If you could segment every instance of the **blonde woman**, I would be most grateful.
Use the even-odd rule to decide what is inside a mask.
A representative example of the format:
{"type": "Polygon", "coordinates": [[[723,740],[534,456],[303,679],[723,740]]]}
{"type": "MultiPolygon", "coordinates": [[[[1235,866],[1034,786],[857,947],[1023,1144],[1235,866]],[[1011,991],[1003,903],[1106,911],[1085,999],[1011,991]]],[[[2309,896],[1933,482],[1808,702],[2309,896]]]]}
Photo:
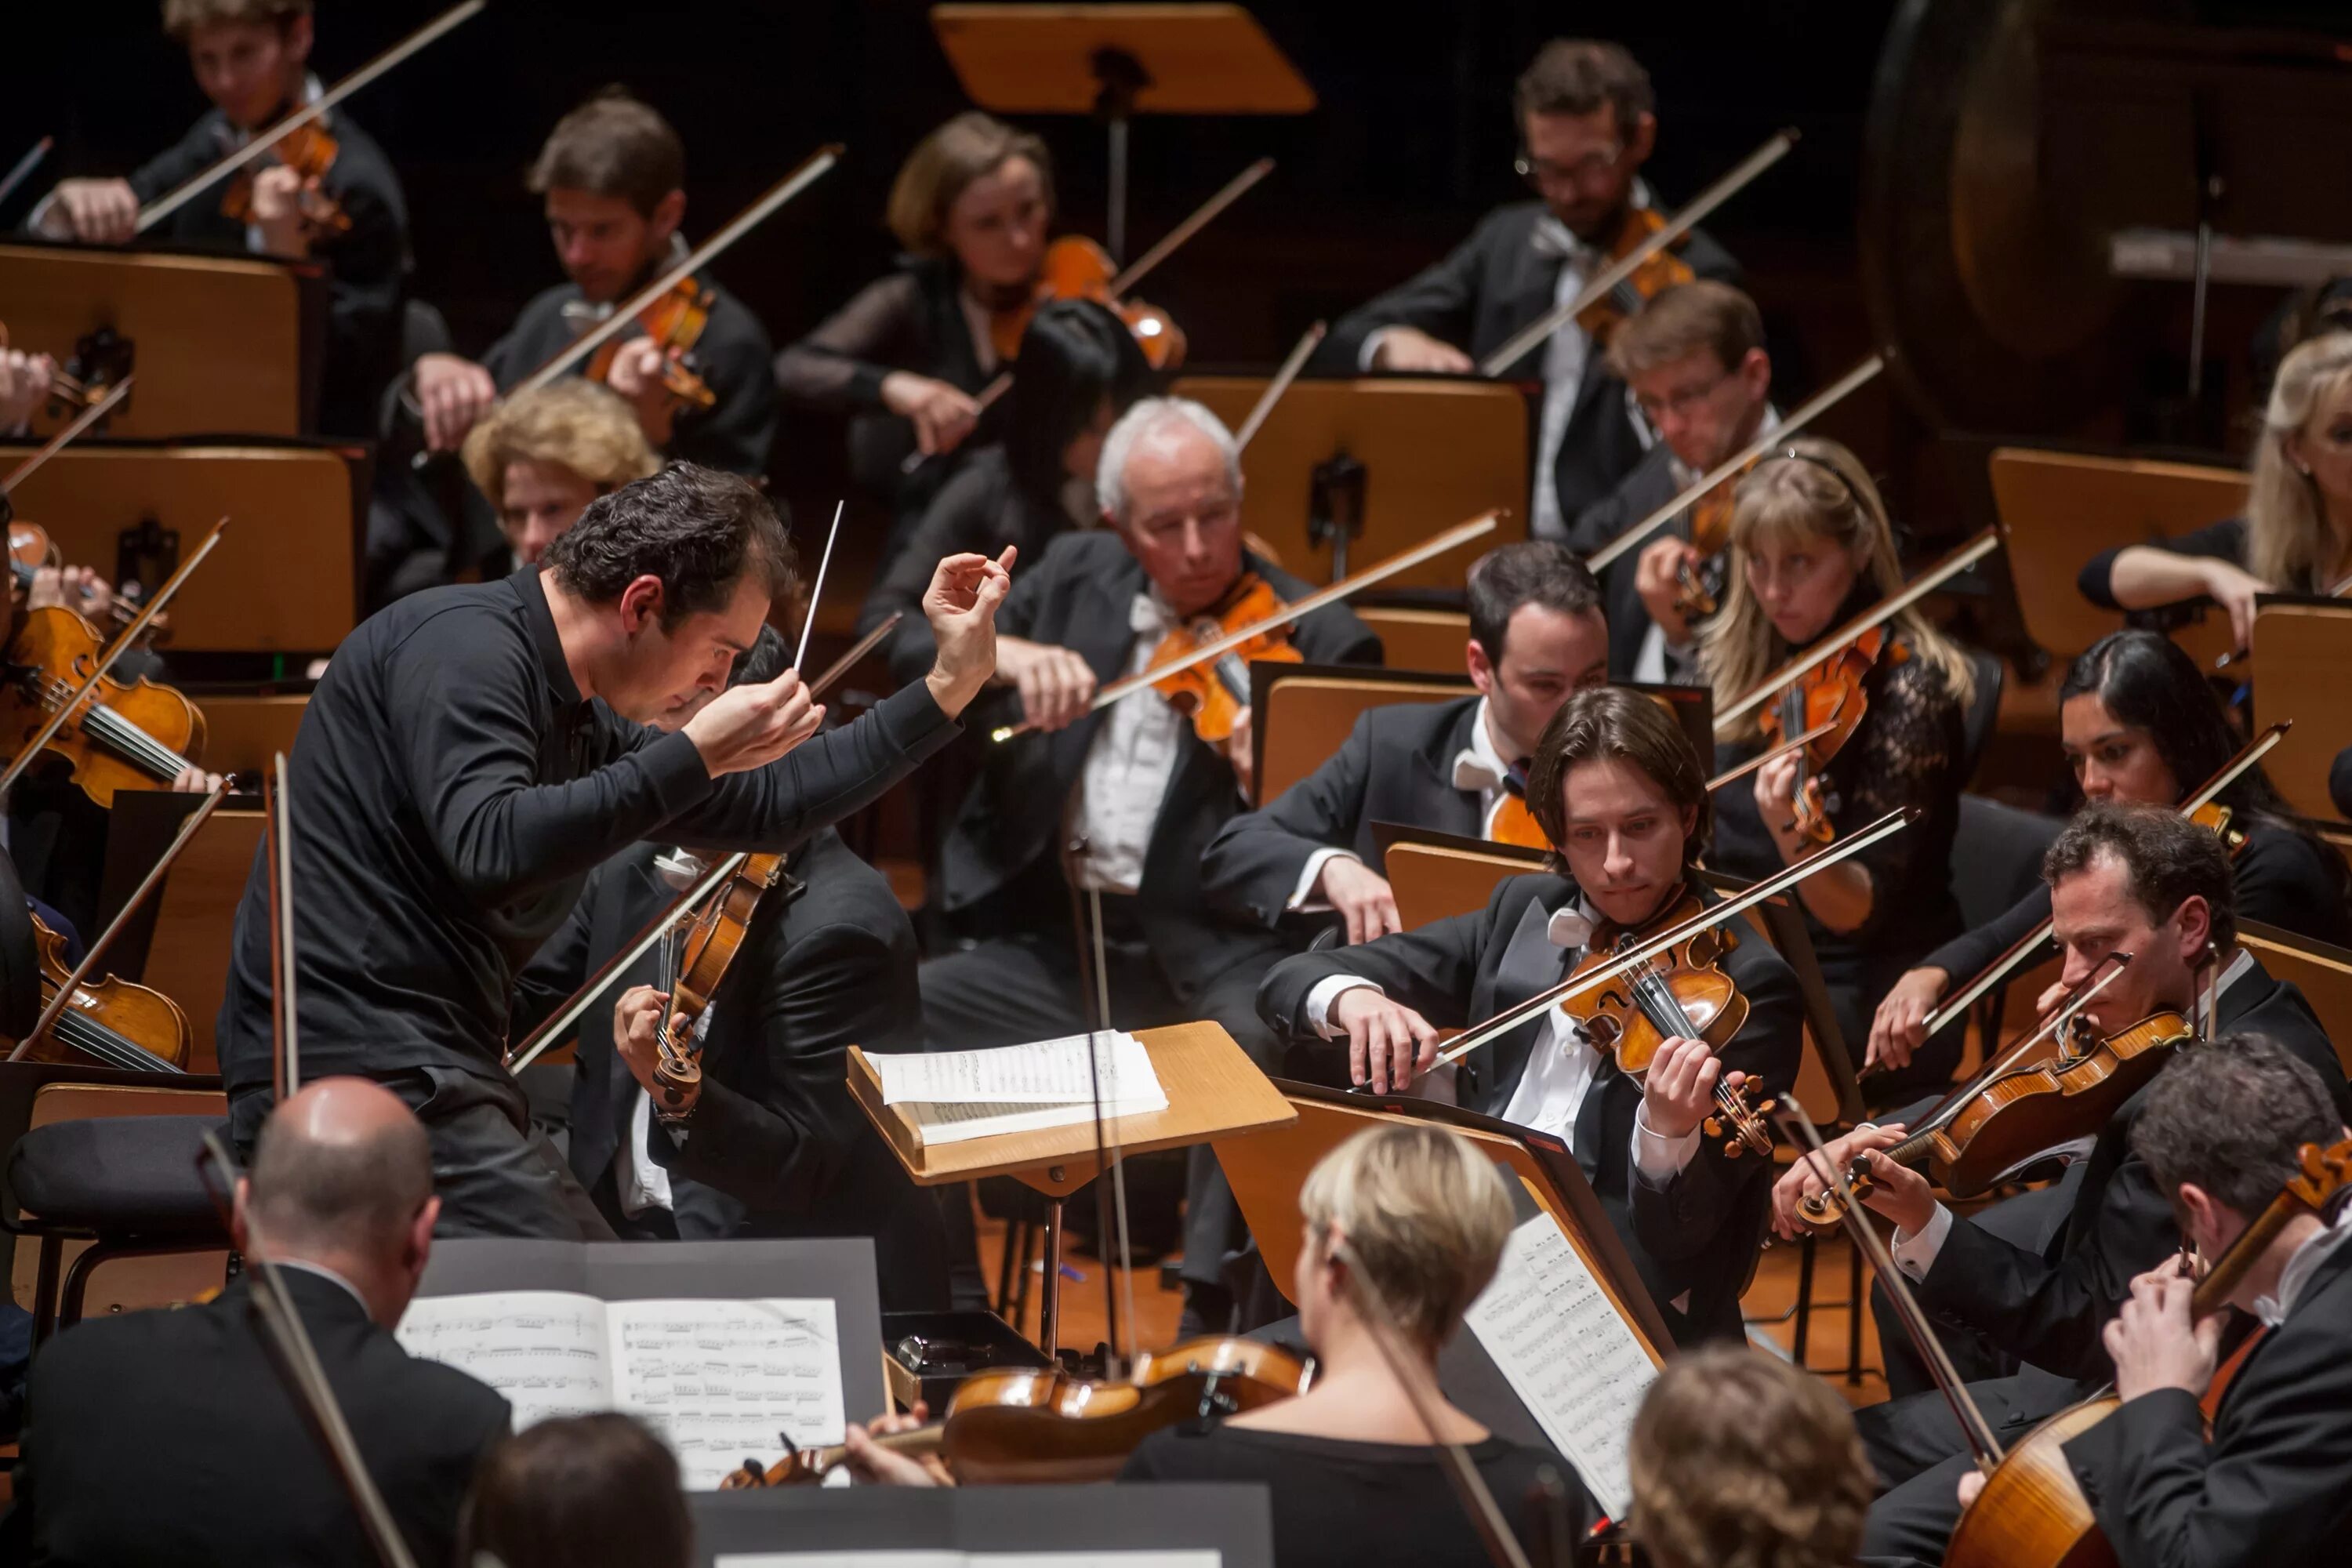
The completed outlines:
{"type": "MultiPolygon", "coordinates": [[[[1820,776],[1832,827],[1843,835],[1899,807],[1918,807],[1924,816],[1907,829],[1805,880],[1799,896],[1847,1047],[1859,1064],[1877,1001],[1905,971],[1961,930],[1948,867],[1962,785],[1963,720],[1974,686],[1967,657],[1913,608],[1893,618],[1891,646],[1861,682],[1865,717],[1820,776]]],[[[1755,467],[1737,489],[1727,589],[1721,612],[1706,629],[1700,658],[1722,711],[1798,653],[1904,584],[1885,504],[1866,470],[1850,450],[1832,441],[1800,437],[1755,467]]],[[[1716,868],[1758,878],[1805,858],[1814,847],[1794,823],[1800,762],[1792,753],[1757,770],[1752,788],[1718,791],[1716,868]]],[[[1901,1069],[1874,1075],[1871,1092],[1888,1099],[1947,1082],[1962,1046],[1958,1030],[1946,1030],[1901,1069]]],[[[1752,711],[1718,737],[1750,755],[1762,742],[1752,711]]]]}
{"type": "Polygon", "coordinates": [[[604,385],[573,377],[510,398],[468,432],[461,451],[467,473],[492,510],[511,554],[508,568],[537,564],[547,547],[571,527],[593,500],[658,470],[662,465],[626,400],[604,385]]]}
{"type": "Polygon", "coordinates": [[[2274,382],[2254,457],[2247,513],[2163,542],[2102,552],[2084,567],[2077,584],[2091,602],[2110,609],[2144,610],[2206,595],[2228,612],[2238,647],[2251,647],[2255,595],[2263,592],[2328,593],[2352,575],[2352,332],[2337,331],[2305,341],[2284,358],[2274,382]]]}
{"type": "Polygon", "coordinates": [[[1628,1458],[1633,1494],[1632,1531],[1655,1568],[1850,1568],[1860,1548],[1874,1479],[1850,1408],[1822,1379],[1763,1352],[1739,1345],[1717,1343],[1671,1360],[1647,1392],[1633,1429],[1628,1458]]]}

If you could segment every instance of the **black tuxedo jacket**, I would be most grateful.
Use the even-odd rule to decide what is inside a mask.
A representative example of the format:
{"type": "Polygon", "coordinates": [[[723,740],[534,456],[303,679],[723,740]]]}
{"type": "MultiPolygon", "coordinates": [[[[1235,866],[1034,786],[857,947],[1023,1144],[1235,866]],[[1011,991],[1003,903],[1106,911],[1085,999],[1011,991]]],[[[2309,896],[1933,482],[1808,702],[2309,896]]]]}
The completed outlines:
{"type": "MultiPolygon", "coordinates": [[[[359,439],[371,431],[377,397],[400,370],[399,349],[409,264],[405,198],[390,162],[373,141],[339,108],[329,117],[329,129],[338,143],[337,159],[320,183],[352,221],[349,232],[326,234],[312,242],[310,257],[325,266],[330,277],[328,333],[317,426],[326,435],[359,439]]],[[[142,205],[157,200],[212,165],[238,144],[225,115],[215,109],[201,118],[180,142],[135,171],[128,180],[142,205]]],[[[247,226],[223,216],[220,204],[236,176],[225,176],[163,219],[158,237],[170,243],[247,252],[247,226]]]]}
{"type": "MultiPolygon", "coordinates": [[[[1066,928],[1070,913],[1059,860],[1064,817],[1105,710],[1053,734],[1027,734],[1001,744],[984,743],[982,772],[941,850],[939,897],[947,913],[992,929],[1066,928]]],[[[1270,935],[1206,915],[1200,872],[1203,849],[1243,805],[1230,763],[1188,731],[1155,821],[1136,908],[1153,952],[1174,994],[1181,1000],[1239,963],[1271,954],[1270,935]]],[[[1105,684],[1125,673],[1134,639],[1129,618],[1132,601],[1147,585],[1142,568],[1114,532],[1088,530],[1055,538],[1037,565],[1022,568],[996,621],[1000,634],[1066,647],[1079,654],[1105,684]]],[[[1342,604],[1312,611],[1292,626],[1296,645],[1309,663],[1377,663],[1379,638],[1342,604]]],[[[894,673],[903,684],[920,679],[936,653],[928,626],[906,626],[890,656],[894,673]]],[[[976,733],[1019,719],[1018,698],[1001,690],[973,721],[976,733]]],[[[1309,585],[1251,555],[1244,562],[1287,600],[1304,596],[1309,585]]],[[[1147,693],[1129,700],[1162,700],[1147,693]]]]}
{"type": "Polygon", "coordinates": [[[2133,1399],[2063,1447],[2065,1458],[2123,1568],[2263,1568],[2338,1561],[2352,1526],[2352,1248],[2339,1245],[2307,1280],[2285,1320],[2252,1348],[2228,1387],[2208,1439],[2197,1396],[2181,1390],[2160,1390],[2133,1399]]]}
{"type": "MultiPolygon", "coordinates": [[[[0,1538],[0,1559],[51,1564],[164,1565],[352,1564],[375,1561],[354,1506],[280,1373],[251,1309],[248,1281],[240,1279],[212,1303],[88,1321],[62,1331],[32,1363],[14,1510],[0,1538]]],[[[338,1282],[290,1267],[285,1281],[373,1479],[420,1564],[449,1562],[460,1507],[479,1457],[509,1428],[507,1401],[464,1372],[408,1355],[338,1282]]]]}
{"type": "MultiPolygon", "coordinates": [[[[781,885],[762,897],[736,958],[712,1000],[701,1060],[705,1082],[691,1121],[680,1129],[652,1120],[648,1151],[669,1173],[679,1237],[872,1236],[884,1302],[894,1310],[945,1306],[944,1241],[935,1205],[916,1190],[854,1101],[845,1083],[848,1046],[874,1053],[922,1048],[915,932],[886,880],[827,828],[789,858],[788,872],[800,891],[781,885]]],[[[519,978],[519,1027],[533,1026],[635,937],[677,895],[653,871],[656,847],[642,844],[599,867],[572,916],[519,978]]],[[[614,1192],[604,1179],[627,1140],[638,1084],[614,1046],[613,1005],[630,985],[657,984],[657,953],[614,979],[580,1022],[569,1160],[577,1177],[604,1204],[614,1192]]]]}
{"type": "Polygon", "coordinates": [[[1202,867],[1202,889],[1219,909],[1271,929],[1278,924],[1307,860],[1321,848],[1345,848],[1374,871],[1383,871],[1384,859],[1372,830],[1377,822],[1391,822],[1475,838],[1482,831],[1479,796],[1453,785],[1454,759],[1471,743],[1481,700],[1475,694],[1449,702],[1382,705],[1365,710],[1339,751],[1265,807],[1229,820],[1208,846],[1202,867]]]}
{"type": "MultiPolygon", "coordinates": [[[[1652,447],[1608,495],[1586,508],[1572,522],[1567,543],[1579,555],[1587,558],[1674,499],[1683,488],[1675,477],[1672,453],[1662,440],[1652,447]]],[[[1608,628],[1610,678],[1615,681],[1630,681],[1653,619],[1635,588],[1640,546],[1616,558],[1600,575],[1608,628]]],[[[1687,509],[1652,531],[1642,545],[1667,536],[1688,540],[1693,532],[1687,509]]]]}
{"type": "MultiPolygon", "coordinates": [[[[2179,1237],[2170,1204],[2144,1162],[2130,1150],[2129,1133],[2147,1093],[2145,1088],[2110,1118],[2084,1163],[2080,1186],[2066,1222],[2042,1253],[2001,1238],[1965,1217],[1957,1217],[1927,1277],[1915,1287],[1923,1305],[1987,1335],[2032,1367],[2091,1388],[2110,1381],[2113,1368],[2101,1342],[2102,1330],[2129,1295],[2131,1280],[2179,1248],[2179,1237]]],[[[2334,1049],[2315,1016],[2295,985],[2274,979],[2257,966],[2223,992],[2217,1007],[2219,1033],[2258,1033],[2299,1057],[2319,1073],[2352,1122],[2352,1099],[2334,1049]]]]}
{"type": "MultiPolygon", "coordinates": [[[[1438,263],[1342,318],[1317,358],[1320,369],[1353,374],[1365,340],[1383,327],[1409,325],[1461,348],[1479,360],[1552,308],[1561,258],[1537,250],[1532,238],[1546,209],[1539,200],[1506,205],[1489,213],[1464,243],[1438,263]]],[[[1555,465],[1555,485],[1564,521],[1607,495],[1641,459],[1643,449],[1622,383],[1608,373],[1597,350],[1589,359],[1555,465]]],[[[1732,258],[1701,230],[1694,229],[1679,253],[1698,276],[1737,282],[1739,269],[1732,258]]],[[[1541,381],[1542,348],[1540,344],[1502,373],[1504,379],[1541,381]]]]}
{"type": "MultiPolygon", "coordinates": [[[[1571,1142],[1573,1152],[1679,1343],[1741,1333],[1738,1300],[1759,1251],[1769,1203],[1770,1163],[1748,1155],[1729,1160],[1711,1139],[1664,1187],[1638,1178],[1631,1152],[1642,1089],[1606,1055],[1580,1107],[1571,1142]]],[[[1506,879],[1480,913],[1445,919],[1366,944],[1297,955],[1274,967],[1258,992],[1259,1012],[1279,1035],[1316,1040],[1305,1005],[1315,985],[1332,975],[1360,975],[1442,1029],[1475,1024],[1562,980],[1570,953],[1550,944],[1546,930],[1551,914],[1577,899],[1574,884],[1546,873],[1506,879]]],[[[1727,1067],[1762,1079],[1772,1097],[1790,1091],[1801,1059],[1801,1002],[1794,973],[1769,944],[1741,922],[1739,942],[1723,965],[1750,1005],[1748,1020],[1721,1054],[1727,1067]]],[[[1535,1049],[1548,1038],[1548,1022],[1540,1016],[1488,1047],[1488,1058],[1460,1081],[1460,1102],[1491,1117],[1504,1114],[1535,1049]]]]}

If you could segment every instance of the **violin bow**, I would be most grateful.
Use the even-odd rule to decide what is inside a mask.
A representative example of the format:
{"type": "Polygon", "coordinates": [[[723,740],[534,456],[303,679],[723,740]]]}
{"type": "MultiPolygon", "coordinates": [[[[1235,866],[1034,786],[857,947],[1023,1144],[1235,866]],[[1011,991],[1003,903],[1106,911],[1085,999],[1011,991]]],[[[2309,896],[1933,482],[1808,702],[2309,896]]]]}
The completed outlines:
{"type": "MultiPolygon", "coordinates": [[[[2034,954],[2052,933],[2054,920],[2046,917],[1959,991],[1950,995],[1923,1020],[1923,1027],[1930,1036],[1967,1011],[2034,954]]],[[[2276,721],[2244,747],[2191,795],[2184,798],[2177,810],[2185,816],[2210,804],[2256,765],[2282,742],[2293,721],[2276,721]]]]}
{"type": "Polygon", "coordinates": [[[1306,363],[1328,334],[1327,323],[1318,320],[1305,332],[1265,386],[1234,437],[1237,453],[1245,449],[1303,368],[1306,363]]]}
{"type": "Polygon", "coordinates": [[[2000,542],[1997,529],[1987,528],[1896,594],[1872,605],[1820,639],[1717,715],[1718,731],[1763,703],[1873,628],[1895,617],[1997,549],[2000,542]]]}
{"type": "Polygon", "coordinates": [[[1759,769],[1779,757],[1799,750],[1832,731],[1836,727],[1834,721],[1828,721],[1806,731],[1760,752],[1708,781],[1706,789],[1710,794],[1759,769]]]}
{"type": "MultiPolygon", "coordinates": [[[[1122,1144],[1114,1118],[1107,1124],[1103,1106],[1099,1036],[1112,1031],[1100,889],[1090,884],[1086,890],[1090,930],[1080,933],[1080,941],[1091,948],[1091,974],[1081,974],[1091,994],[1087,1047],[1097,1170],[1097,1229],[1112,1237],[1116,1251],[1104,1258],[1106,1342],[1114,1364],[1118,1355],[1119,1330],[1123,1321],[1127,1331],[1126,1364],[1130,1370],[1139,1358],[1139,1342],[1133,1301],[1131,1256],[1122,1144]],[[1125,1314],[1119,1311],[1119,1294],[1113,1283],[1124,1276],[1125,1314]],[[1112,1214],[1102,1213],[1107,1190],[1112,1214]]],[[[1123,1375],[1115,1365],[1105,1369],[1113,1377],[1123,1375]]]]}
{"type": "Polygon", "coordinates": [[[100,419],[129,395],[136,373],[127,374],[111,385],[99,400],[85,408],[71,421],[0,481],[0,496],[11,493],[28,477],[100,419]]]}
{"type": "MultiPolygon", "coordinates": [[[[250,1301],[288,1387],[310,1417],[314,1432],[347,1490],[383,1568],[418,1568],[380,1490],[375,1485],[292,1300],[271,1248],[258,1244],[258,1232],[248,1226],[244,1258],[256,1268],[250,1301]]],[[[238,1169],[215,1131],[205,1131],[199,1164],[208,1169],[207,1189],[226,1226],[234,1227],[233,1198],[238,1169]]]]}
{"type": "Polygon", "coordinates": [[[292,111],[272,126],[138,212],[132,234],[145,232],[223,177],[254,161],[295,131],[316,121],[339,103],[484,9],[488,0],[464,0],[348,75],[313,101],[292,111]]]}
{"type": "Polygon", "coordinates": [[[77,995],[81,985],[130,921],[145,901],[194,837],[226,797],[225,785],[211,792],[194,813],[189,814],[166,848],[99,936],[86,949],[82,957],[33,1026],[8,1054],[6,1061],[21,1061],[33,1044],[47,1033],[77,995]]]}
{"type": "Polygon", "coordinates": [[[79,688],[52,712],[33,739],[21,748],[0,777],[0,800],[5,800],[11,787],[105,678],[120,657],[133,646],[186,579],[216,546],[230,520],[224,516],[103,652],[79,688]]]}
{"type": "Polygon", "coordinates": [[[904,610],[894,610],[886,619],[859,638],[810,685],[812,699],[819,696],[844,677],[859,662],[889,637],[905,617],[904,610]]]}
{"type": "MultiPolygon", "coordinates": [[[[1159,681],[1217,658],[1268,632],[1295,622],[1306,615],[1493,531],[1507,513],[1498,509],[1471,519],[1348,578],[1303,596],[1257,623],[1225,635],[1189,653],[1134,675],[1107,684],[1097,691],[1087,710],[1090,714],[1151,687],[1159,681]]],[[[1029,731],[1032,726],[1025,721],[992,731],[991,741],[1000,743],[1029,731]]]]}
{"type": "Polygon", "coordinates": [[[1828,1158],[1821,1133],[1794,1095],[1790,1095],[1771,1112],[1792,1145],[1803,1144],[1799,1159],[1809,1162],[1841,1197],[1841,1219],[1896,1305],[1899,1320],[1930,1370],[1969,1443],[1980,1470],[1988,1475],[2000,1463],[2004,1450],[1960,1376],[1878,1234],[1862,1214],[1860,1205],[1842,1171],[1828,1158]]]}
{"type": "Polygon", "coordinates": [[[1874,353],[1837,381],[1699,479],[1640,521],[1615,536],[1586,561],[1587,569],[1597,574],[1665,522],[1775,447],[1781,444],[1882,372],[1885,364],[1885,355],[1874,353]]]}
{"type": "Polygon", "coordinates": [[[1477,366],[1479,374],[1493,379],[1601,300],[1652,257],[1683,237],[1692,227],[1790,152],[1801,136],[1794,127],[1778,132],[1738,165],[1700,194],[1643,241],[1589,280],[1573,299],[1538,317],[1487,355],[1477,366]]]}
{"type": "Polygon", "coordinates": [[[0,204],[5,204],[52,149],[54,144],[54,136],[44,135],[13,165],[6,175],[0,178],[0,204]]]}
{"type": "Polygon", "coordinates": [[[1907,827],[1924,815],[1918,807],[1903,807],[1890,812],[1832,847],[1752,884],[1589,973],[1575,974],[1465,1030],[1432,1065],[1443,1067],[1536,1019],[1564,1001],[1611,982],[1676,945],[1804,881],[1812,875],[1907,827]]]}
{"type": "Polygon", "coordinates": [[[639,313],[697,273],[830,170],[845,151],[842,143],[827,143],[818,149],[677,265],[612,311],[603,322],[576,340],[503,395],[507,399],[535,391],[559,377],[632,324],[639,313]]]}
{"type": "Polygon", "coordinates": [[[1531,1568],[1530,1561],[1463,1445],[1443,1436],[1437,1414],[1438,1393],[1430,1386],[1428,1373],[1405,1346],[1400,1328],[1349,1243],[1343,1237],[1332,1246],[1332,1256],[1343,1266],[1346,1289],[1382,1358],[1443,1458],[1441,1468],[1490,1558],[1501,1568],[1531,1568]]]}

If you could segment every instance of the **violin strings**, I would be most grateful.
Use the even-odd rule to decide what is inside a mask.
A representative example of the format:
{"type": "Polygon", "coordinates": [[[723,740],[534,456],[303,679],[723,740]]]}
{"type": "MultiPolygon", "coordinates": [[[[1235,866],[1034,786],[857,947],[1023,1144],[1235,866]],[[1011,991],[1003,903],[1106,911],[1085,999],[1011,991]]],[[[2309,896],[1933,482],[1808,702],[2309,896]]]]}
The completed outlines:
{"type": "MultiPolygon", "coordinates": [[[[168,781],[192,763],[139,726],[103,705],[93,705],[81,719],[79,727],[93,739],[114,749],[128,761],[168,781]]],[[[74,690],[70,684],[51,676],[45,679],[41,695],[45,711],[54,711],[74,690]]]]}

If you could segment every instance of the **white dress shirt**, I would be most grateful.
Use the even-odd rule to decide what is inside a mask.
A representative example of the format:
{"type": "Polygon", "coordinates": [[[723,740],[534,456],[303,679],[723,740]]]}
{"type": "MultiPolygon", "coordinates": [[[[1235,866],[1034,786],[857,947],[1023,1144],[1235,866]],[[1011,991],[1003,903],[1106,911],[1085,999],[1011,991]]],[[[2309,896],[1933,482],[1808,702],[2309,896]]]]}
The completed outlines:
{"type": "MultiPolygon", "coordinates": [[[[1933,1266],[1952,1228],[1955,1217],[1948,1206],[1938,1202],[1926,1223],[1916,1232],[1895,1231],[1890,1256],[1899,1268],[1912,1280],[1923,1280],[1933,1266]]],[[[2219,997],[2254,966],[2254,957],[2251,951],[2240,949],[2222,971],[2212,989],[2212,1003],[2217,1005],[2219,997]]]]}
{"type": "Polygon", "coordinates": [[[2291,1256],[2283,1269],[2274,1294],[2260,1296],[2253,1304],[2253,1314],[2267,1327],[2275,1327],[2284,1321],[2317,1268],[2348,1238],[2352,1238],[2352,1207],[2347,1207],[2330,1224],[2306,1239],[2291,1256]]]}
{"type": "MultiPolygon", "coordinates": [[[[1502,796],[1502,780],[1508,771],[1492,735],[1489,702],[1482,696],[1476,709],[1470,744],[1457,752],[1452,766],[1452,783],[1456,789],[1477,797],[1482,836],[1492,837],[1492,816],[1502,796]]],[[[1322,847],[1311,853],[1285,907],[1287,911],[1317,912],[1329,909],[1328,902],[1315,894],[1326,863],[1338,857],[1359,861],[1352,850],[1341,847],[1322,847]]]]}
{"type": "MultiPolygon", "coordinates": [[[[1076,871],[1079,888],[1124,894],[1139,892],[1157,816],[1180,756],[1187,719],[1166,700],[1136,699],[1113,704],[1106,712],[1090,742],[1080,781],[1066,814],[1066,840],[1076,845],[1076,871]]],[[[1135,637],[1124,674],[1135,675],[1148,668],[1160,639],[1176,626],[1176,617],[1153,593],[1136,594],[1130,606],[1129,626],[1135,637]]]]}

